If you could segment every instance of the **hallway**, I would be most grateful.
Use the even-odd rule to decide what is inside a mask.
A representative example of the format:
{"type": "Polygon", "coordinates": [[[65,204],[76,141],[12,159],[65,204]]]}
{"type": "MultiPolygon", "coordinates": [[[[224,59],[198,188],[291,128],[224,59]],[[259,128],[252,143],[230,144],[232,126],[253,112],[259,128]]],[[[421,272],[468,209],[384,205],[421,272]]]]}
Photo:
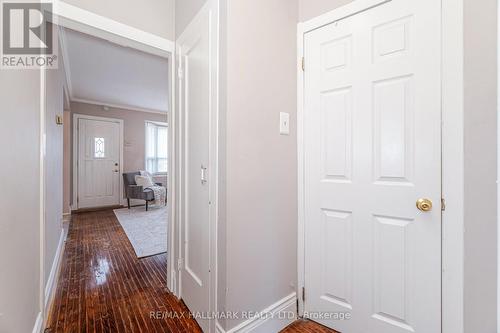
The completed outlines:
{"type": "Polygon", "coordinates": [[[201,332],[194,319],[189,318],[188,309],[167,290],[167,255],[165,254],[138,260],[122,228],[115,217],[112,210],[73,215],[65,247],[59,281],[54,302],[52,306],[47,327],[51,333],[62,332],[174,332],[201,332]],[[164,318],[168,311],[174,312],[178,315],[168,319],[164,318]],[[159,318],[151,318],[151,312],[160,312],[159,318]]]}
{"type": "MultiPolygon", "coordinates": [[[[164,254],[138,260],[133,249],[112,210],[84,213],[74,215],[70,226],[63,256],[60,276],[54,301],[52,305],[46,332],[50,333],[69,332],[150,332],[195,333],[201,331],[194,319],[189,318],[189,311],[185,305],[168,292],[166,277],[167,255],[164,254]],[[160,313],[158,318],[151,318],[151,312],[160,313]],[[163,318],[169,313],[173,313],[173,318],[163,318]]],[[[312,332],[321,333],[336,333],[310,321],[297,321],[287,328],[282,333],[312,332]]]]}

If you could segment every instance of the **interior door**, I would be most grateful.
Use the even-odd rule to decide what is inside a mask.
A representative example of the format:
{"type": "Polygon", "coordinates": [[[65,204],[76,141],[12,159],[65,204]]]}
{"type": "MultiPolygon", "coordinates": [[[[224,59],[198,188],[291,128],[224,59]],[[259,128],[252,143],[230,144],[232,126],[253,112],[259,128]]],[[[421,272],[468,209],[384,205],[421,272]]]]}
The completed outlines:
{"type": "Polygon", "coordinates": [[[78,118],[78,209],[85,208],[120,205],[120,139],[120,124],[117,122],[102,120],[78,118]]]}
{"type": "Polygon", "coordinates": [[[440,0],[393,0],[305,34],[305,109],[304,113],[305,189],[305,311],[311,313],[324,312],[332,315],[316,320],[343,333],[437,333],[441,331],[441,181],[440,0]],[[340,320],[338,314],[349,314],[351,319],[340,320]]]}
{"type": "MultiPolygon", "coordinates": [[[[193,313],[206,313],[210,311],[211,259],[210,231],[211,217],[214,208],[211,204],[211,197],[215,184],[215,160],[212,156],[211,148],[213,128],[212,123],[214,116],[212,100],[214,86],[212,82],[211,64],[214,40],[211,34],[211,20],[212,12],[209,5],[205,6],[181,35],[179,43],[181,74],[181,105],[183,124],[183,183],[182,254],[183,261],[181,297],[193,313]]],[[[195,318],[206,333],[210,331],[210,322],[202,318],[195,318]]]]}

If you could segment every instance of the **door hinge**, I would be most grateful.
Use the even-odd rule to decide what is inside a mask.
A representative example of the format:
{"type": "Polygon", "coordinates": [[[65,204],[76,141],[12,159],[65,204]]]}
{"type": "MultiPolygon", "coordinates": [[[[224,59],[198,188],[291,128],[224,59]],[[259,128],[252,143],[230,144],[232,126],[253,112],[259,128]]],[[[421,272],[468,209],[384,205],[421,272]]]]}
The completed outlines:
{"type": "Polygon", "coordinates": [[[305,287],[302,287],[302,301],[305,302],[305,287]]]}
{"type": "Polygon", "coordinates": [[[441,198],[441,210],[444,211],[446,210],[446,203],[444,198],[441,198]]]}
{"type": "Polygon", "coordinates": [[[301,62],[302,71],[305,71],[305,59],[303,56],[301,62]]]}
{"type": "Polygon", "coordinates": [[[181,81],[183,79],[184,75],[183,69],[182,68],[178,68],[178,77],[181,81]]]}
{"type": "Polygon", "coordinates": [[[184,260],[183,258],[179,258],[178,261],[177,267],[178,271],[179,271],[183,270],[184,264],[184,260]]]}

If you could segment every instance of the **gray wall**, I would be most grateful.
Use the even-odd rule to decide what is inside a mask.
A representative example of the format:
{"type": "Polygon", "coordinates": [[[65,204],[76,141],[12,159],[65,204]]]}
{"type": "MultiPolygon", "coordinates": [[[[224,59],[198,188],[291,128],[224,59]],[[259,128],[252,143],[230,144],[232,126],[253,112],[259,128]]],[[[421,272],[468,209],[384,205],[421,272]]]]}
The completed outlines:
{"type": "Polygon", "coordinates": [[[353,1],[354,0],[298,0],[299,8],[299,19],[301,22],[306,21],[310,19],[330,11],[340,6],[344,5],[353,1]]]}
{"type": "Polygon", "coordinates": [[[175,0],[175,36],[179,37],[188,25],[203,6],[208,0],[175,0]]]}
{"type": "Polygon", "coordinates": [[[36,70],[1,70],[0,79],[0,141],[2,145],[0,181],[3,189],[0,194],[0,332],[11,333],[32,332],[40,307],[40,207],[39,203],[40,173],[40,72],[36,70]]]}
{"type": "Polygon", "coordinates": [[[170,40],[175,40],[174,25],[174,0],[151,0],[131,1],[109,0],[104,1],[100,0],[62,0],[65,2],[102,16],[112,19],[119,22],[170,40]]]}
{"type": "Polygon", "coordinates": [[[80,114],[93,116],[114,118],[124,120],[124,172],[132,172],[145,169],[145,121],[167,122],[167,114],[151,113],[114,108],[110,108],[106,111],[100,106],[83,103],[71,102],[71,110],[72,114],[80,114]]]}
{"type": "MultiPolygon", "coordinates": [[[[227,43],[224,57],[226,89],[225,100],[226,169],[225,186],[226,203],[223,223],[226,227],[226,306],[228,311],[260,311],[294,292],[297,277],[297,199],[296,110],[296,27],[298,16],[296,3],[289,0],[228,0],[225,5],[227,43]],[[291,136],[281,136],[279,132],[279,112],[288,112],[291,116],[291,136]]],[[[226,328],[233,328],[239,322],[227,322],[226,328]]]]}
{"type": "Polygon", "coordinates": [[[464,206],[465,226],[465,260],[464,293],[465,333],[474,332],[492,333],[497,332],[497,185],[497,91],[497,48],[498,44],[497,27],[497,0],[483,0],[479,6],[476,0],[464,0],[464,49],[464,77],[465,89],[464,93],[465,155],[465,202],[464,206]]]}
{"type": "Polygon", "coordinates": [[[56,70],[48,70],[46,76],[46,147],[45,186],[45,252],[45,285],[46,285],[54,262],[57,249],[62,230],[63,204],[63,126],[56,124],[56,115],[63,116],[63,90],[65,78],[63,67],[56,70]]]}

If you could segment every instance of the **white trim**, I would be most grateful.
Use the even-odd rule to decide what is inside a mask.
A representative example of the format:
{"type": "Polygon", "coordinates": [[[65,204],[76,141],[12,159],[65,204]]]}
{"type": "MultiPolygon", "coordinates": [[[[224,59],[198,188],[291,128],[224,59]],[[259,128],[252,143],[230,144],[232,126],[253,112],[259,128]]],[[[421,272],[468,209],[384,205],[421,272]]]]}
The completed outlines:
{"type": "Polygon", "coordinates": [[[70,222],[72,218],[71,213],[64,213],[63,216],[63,225],[64,223],[68,223],[70,222]]]}
{"type": "Polygon", "coordinates": [[[442,122],[442,194],[446,201],[446,210],[442,216],[443,229],[442,246],[442,333],[464,333],[464,213],[464,133],[464,37],[463,1],[447,0],[442,0],[442,122]]]}
{"type": "MultiPolygon", "coordinates": [[[[500,326],[500,243],[498,240],[500,240],[500,212],[498,209],[500,206],[500,154],[497,154],[497,220],[497,281],[497,331],[500,326]]],[[[500,146],[500,134],[498,131],[500,128],[500,113],[497,113],[497,151],[500,146]]],[[[500,1],[498,1],[497,16],[497,35],[500,36],[500,1]]],[[[497,85],[500,81],[500,52],[498,52],[497,57],[497,85]]],[[[497,89],[497,110],[500,110],[500,85],[497,89]]],[[[500,47],[496,49],[500,51],[500,47]]]]}
{"type": "MultiPolygon", "coordinates": [[[[442,191],[447,207],[442,217],[443,230],[442,237],[442,257],[443,261],[442,284],[442,333],[464,333],[463,311],[464,233],[464,219],[463,215],[464,199],[464,189],[463,110],[463,3],[452,0],[442,0],[442,110],[443,127],[442,132],[442,191]]],[[[304,287],[304,256],[305,252],[304,237],[304,172],[303,161],[304,157],[303,138],[303,111],[304,73],[301,68],[302,57],[304,56],[303,39],[304,34],[328,24],[387,2],[383,0],[356,0],[351,3],[306,22],[298,24],[298,34],[297,38],[298,46],[298,85],[297,117],[298,125],[298,284],[298,291],[304,287]]],[[[304,301],[299,296],[299,315],[303,314],[304,308],[304,301]]]]}
{"type": "MultiPolygon", "coordinates": [[[[298,263],[297,294],[302,295],[301,291],[305,284],[305,222],[305,212],[303,203],[305,202],[304,189],[304,156],[303,139],[304,133],[303,129],[304,117],[304,73],[302,69],[304,53],[304,40],[305,28],[303,24],[299,22],[297,29],[297,102],[297,152],[298,192],[298,238],[297,257],[298,263]]],[[[298,297],[298,313],[301,317],[304,312],[304,303],[302,297],[298,297]]]]}
{"type": "Polygon", "coordinates": [[[49,312],[49,307],[51,303],[54,298],[57,284],[59,277],[59,273],[58,275],[60,269],[62,256],[64,251],[65,237],[66,232],[62,228],[57,248],[50,273],[47,283],[45,287],[45,305],[44,303],[45,311],[45,320],[47,320],[48,310],[49,312]]]}
{"type": "Polygon", "coordinates": [[[168,56],[167,52],[172,54],[174,50],[174,42],[151,33],[146,32],[141,30],[82,9],[59,0],[54,1],[53,13],[59,25],[104,39],[105,39],[117,44],[142,50],[149,53],[153,53],[162,56],[168,56]]]}
{"type": "Polygon", "coordinates": [[[215,332],[218,333],[226,333],[222,326],[221,325],[218,321],[216,321],[215,328],[215,332]]]}
{"type": "Polygon", "coordinates": [[[39,312],[36,319],[32,332],[33,333],[42,333],[43,327],[43,317],[42,312],[39,312]]]}
{"type": "MultiPolygon", "coordinates": [[[[280,331],[292,323],[297,318],[293,317],[291,319],[288,315],[291,313],[295,313],[295,309],[297,296],[295,292],[280,300],[261,311],[255,316],[249,319],[224,333],[244,333],[257,332],[261,333],[274,332],[278,332],[280,331]]],[[[217,321],[216,328],[216,332],[225,332],[217,321]]]]}
{"type": "Polygon", "coordinates": [[[118,123],[120,127],[119,140],[120,168],[119,187],[119,205],[125,205],[126,199],[122,197],[124,192],[123,187],[123,177],[120,176],[123,174],[124,148],[124,122],[122,119],[102,117],[79,114],[74,114],[73,117],[73,165],[73,201],[72,205],[78,210],[80,208],[78,204],[78,186],[79,188],[78,179],[78,169],[79,149],[78,151],[79,143],[79,133],[78,124],[80,119],[111,122],[118,123]]]}
{"type": "MultiPolygon", "coordinates": [[[[44,299],[45,295],[45,270],[46,272],[45,261],[46,248],[45,239],[45,228],[46,222],[45,205],[45,185],[46,181],[45,168],[46,164],[45,160],[46,156],[46,108],[47,110],[46,101],[46,68],[42,67],[40,71],[40,139],[40,171],[39,175],[40,183],[39,193],[40,197],[39,205],[40,221],[40,227],[39,231],[40,239],[39,245],[40,251],[39,258],[40,262],[39,291],[39,308],[40,312],[36,322],[35,329],[38,325],[42,326],[45,315],[44,299]]],[[[41,331],[41,326],[40,328],[37,332],[41,331]]]]}
{"type": "Polygon", "coordinates": [[[168,114],[168,110],[159,110],[143,108],[138,107],[129,105],[118,104],[108,103],[100,101],[85,99],[72,97],[70,98],[71,102],[83,103],[87,104],[100,106],[112,108],[117,109],[121,109],[131,111],[151,113],[166,115],[168,114]]]}
{"type": "Polygon", "coordinates": [[[175,42],[169,57],[170,74],[169,81],[170,104],[169,109],[170,111],[167,116],[167,121],[169,125],[168,137],[169,143],[169,152],[167,182],[167,199],[169,226],[168,239],[167,243],[169,247],[168,256],[167,273],[167,282],[170,290],[177,298],[179,295],[177,281],[177,265],[174,264],[176,259],[175,254],[175,229],[178,224],[176,219],[178,208],[176,205],[177,197],[176,183],[177,179],[177,141],[176,133],[177,127],[177,116],[175,111],[176,95],[176,65],[175,42]]]}

